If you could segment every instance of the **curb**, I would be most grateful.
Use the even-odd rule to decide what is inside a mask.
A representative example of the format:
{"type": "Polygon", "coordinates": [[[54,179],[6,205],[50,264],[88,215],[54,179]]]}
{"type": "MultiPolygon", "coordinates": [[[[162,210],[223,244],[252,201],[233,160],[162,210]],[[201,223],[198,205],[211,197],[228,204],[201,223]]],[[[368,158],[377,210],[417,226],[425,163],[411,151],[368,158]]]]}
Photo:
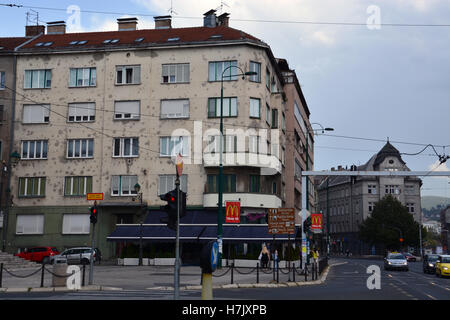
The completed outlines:
{"type": "Polygon", "coordinates": [[[77,289],[69,289],[65,287],[47,287],[25,288],[0,288],[0,293],[23,293],[36,292],[41,293],[46,292],[44,293],[55,292],[71,292],[94,291],[119,291],[124,290],[121,288],[111,287],[94,285],[90,285],[77,289]]]}

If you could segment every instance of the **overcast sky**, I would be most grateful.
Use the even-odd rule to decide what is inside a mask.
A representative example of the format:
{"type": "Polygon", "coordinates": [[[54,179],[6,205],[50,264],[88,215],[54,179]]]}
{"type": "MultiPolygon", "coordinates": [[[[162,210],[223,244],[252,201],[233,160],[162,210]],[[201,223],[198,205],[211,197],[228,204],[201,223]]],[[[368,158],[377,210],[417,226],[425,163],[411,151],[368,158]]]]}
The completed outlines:
{"type": "MultiPolygon", "coordinates": [[[[417,153],[430,143],[440,155],[450,155],[450,25],[450,12],[450,0],[384,0],[380,1],[350,0],[226,0],[222,12],[230,12],[230,26],[247,32],[269,44],[276,58],[286,58],[291,68],[296,71],[311,113],[310,121],[327,127],[333,127],[336,131],[315,137],[315,170],[323,170],[340,165],[346,166],[363,164],[384,145],[387,138],[402,153],[417,153]],[[388,24],[417,25],[435,25],[431,26],[391,26],[388,24]],[[345,138],[343,136],[372,139],[366,140],[345,138]],[[345,23],[339,25],[329,23],[345,23]]],[[[138,29],[154,28],[153,16],[168,15],[172,4],[174,27],[201,26],[204,12],[213,9],[221,10],[221,0],[178,0],[68,1],[64,0],[46,1],[5,1],[1,3],[12,3],[36,8],[20,8],[0,7],[1,37],[23,36],[27,12],[37,11],[42,22],[66,20],[69,32],[82,31],[117,30],[116,19],[123,16],[137,16],[139,20],[138,29]],[[81,9],[80,18],[69,9],[74,5],[81,9]],[[112,12],[116,14],[92,13],[92,11],[112,12]]],[[[418,156],[402,156],[409,168],[415,171],[449,171],[450,161],[438,167],[438,157],[430,146],[418,156]]],[[[434,195],[450,197],[450,178],[423,178],[422,195],[434,195]]],[[[321,128],[315,124],[314,129],[321,128]]]]}

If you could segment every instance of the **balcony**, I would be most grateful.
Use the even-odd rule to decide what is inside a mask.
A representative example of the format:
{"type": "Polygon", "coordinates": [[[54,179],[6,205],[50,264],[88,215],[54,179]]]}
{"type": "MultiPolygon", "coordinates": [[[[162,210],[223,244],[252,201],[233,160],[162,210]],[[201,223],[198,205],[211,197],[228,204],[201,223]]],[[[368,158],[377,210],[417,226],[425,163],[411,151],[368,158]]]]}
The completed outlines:
{"type": "MultiPolygon", "coordinates": [[[[260,154],[256,153],[242,152],[227,152],[223,154],[223,160],[222,158],[223,167],[246,167],[261,168],[261,175],[273,175],[282,173],[282,164],[280,160],[274,155],[260,154]]],[[[205,153],[203,157],[203,164],[205,168],[219,167],[220,161],[220,157],[219,153],[205,153]]]]}
{"type": "MultiPolygon", "coordinates": [[[[243,193],[238,192],[234,193],[223,193],[223,207],[225,207],[226,201],[240,201],[241,207],[264,208],[278,208],[282,206],[282,202],[280,198],[276,195],[272,194],[250,193],[243,193]]],[[[203,207],[218,207],[218,193],[204,193],[203,198],[203,207]]]]}

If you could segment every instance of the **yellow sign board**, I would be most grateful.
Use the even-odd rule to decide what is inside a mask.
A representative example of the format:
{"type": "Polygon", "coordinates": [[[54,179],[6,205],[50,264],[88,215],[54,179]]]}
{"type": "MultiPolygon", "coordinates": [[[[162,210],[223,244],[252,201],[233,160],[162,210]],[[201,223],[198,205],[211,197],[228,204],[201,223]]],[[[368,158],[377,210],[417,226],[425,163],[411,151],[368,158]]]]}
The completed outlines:
{"type": "Polygon", "coordinates": [[[103,193],[87,193],[87,200],[103,200],[103,193]]]}

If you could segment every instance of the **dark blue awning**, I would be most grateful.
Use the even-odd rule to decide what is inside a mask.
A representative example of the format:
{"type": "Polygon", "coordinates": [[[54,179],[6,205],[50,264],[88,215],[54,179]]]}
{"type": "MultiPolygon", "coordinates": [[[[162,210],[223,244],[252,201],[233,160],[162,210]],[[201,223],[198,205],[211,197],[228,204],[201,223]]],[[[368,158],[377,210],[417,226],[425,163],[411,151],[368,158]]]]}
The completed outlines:
{"type": "MultiPolygon", "coordinates": [[[[145,224],[141,226],[138,224],[128,225],[117,225],[116,229],[106,238],[110,241],[116,241],[139,240],[142,232],[142,239],[146,241],[173,242],[176,238],[176,232],[170,229],[165,224],[145,224]]],[[[268,233],[268,226],[265,224],[224,224],[222,238],[225,243],[237,242],[241,243],[246,242],[261,242],[278,241],[299,240],[295,234],[291,235],[278,235],[274,236],[268,233]]],[[[217,239],[217,226],[212,224],[200,225],[180,224],[180,241],[189,242],[205,242],[217,239]]],[[[301,228],[296,227],[297,234],[301,228]]]]}

